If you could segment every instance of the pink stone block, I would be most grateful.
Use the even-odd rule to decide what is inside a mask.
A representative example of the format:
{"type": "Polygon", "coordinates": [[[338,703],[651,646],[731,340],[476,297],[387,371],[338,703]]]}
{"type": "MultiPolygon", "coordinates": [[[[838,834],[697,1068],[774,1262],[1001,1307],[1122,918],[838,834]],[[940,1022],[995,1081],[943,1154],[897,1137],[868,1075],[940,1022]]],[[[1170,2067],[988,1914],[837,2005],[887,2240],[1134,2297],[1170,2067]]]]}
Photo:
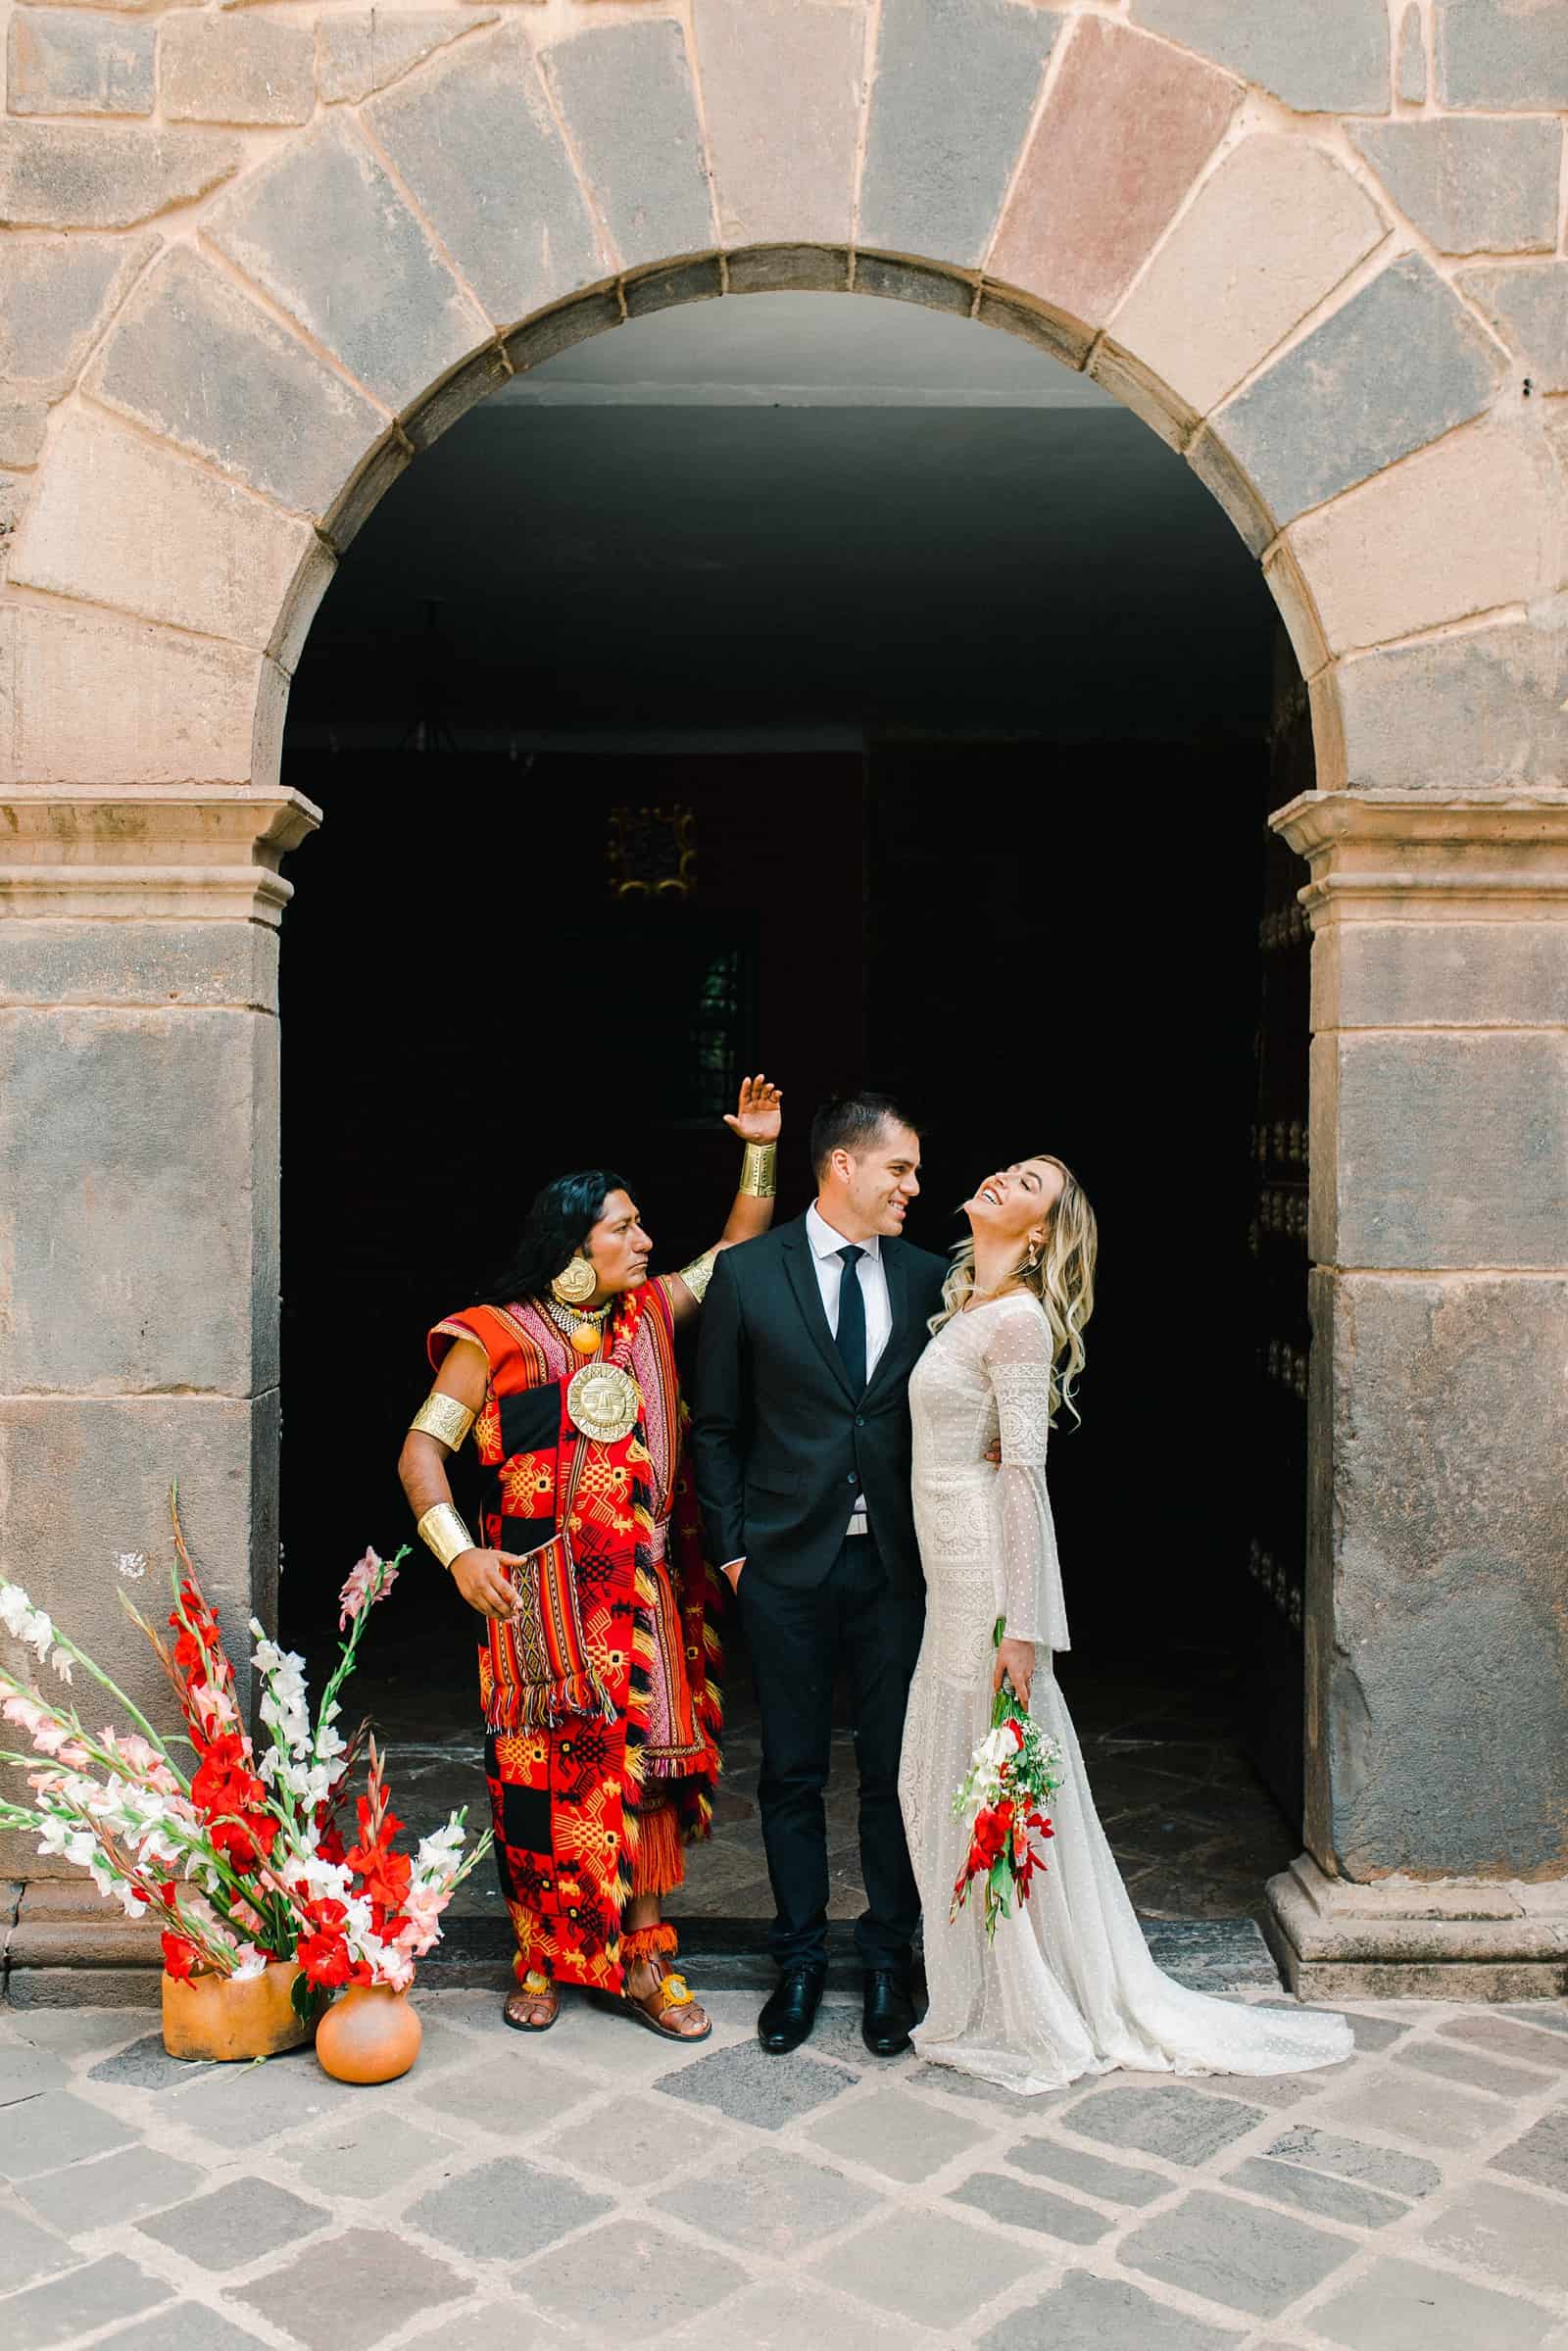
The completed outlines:
{"type": "Polygon", "coordinates": [[[987,266],[988,275],[1022,286],[1093,325],[1102,322],[1168,223],[1223,133],[1242,96],[1241,84],[1197,58],[1100,17],[1080,20],[1022,165],[987,266]]]}

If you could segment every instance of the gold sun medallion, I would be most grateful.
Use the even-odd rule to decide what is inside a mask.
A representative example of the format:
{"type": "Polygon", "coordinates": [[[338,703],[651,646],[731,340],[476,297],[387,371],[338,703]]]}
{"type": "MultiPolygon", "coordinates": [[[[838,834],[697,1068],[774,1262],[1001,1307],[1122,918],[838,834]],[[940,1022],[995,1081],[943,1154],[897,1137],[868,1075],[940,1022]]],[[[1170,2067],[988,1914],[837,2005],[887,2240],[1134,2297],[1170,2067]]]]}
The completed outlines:
{"type": "Polygon", "coordinates": [[[570,1381],[567,1391],[567,1409],[572,1422],[583,1435],[599,1443],[616,1443],[630,1433],[637,1421],[643,1403],[636,1379],[623,1369],[606,1360],[586,1364],[570,1381]]]}

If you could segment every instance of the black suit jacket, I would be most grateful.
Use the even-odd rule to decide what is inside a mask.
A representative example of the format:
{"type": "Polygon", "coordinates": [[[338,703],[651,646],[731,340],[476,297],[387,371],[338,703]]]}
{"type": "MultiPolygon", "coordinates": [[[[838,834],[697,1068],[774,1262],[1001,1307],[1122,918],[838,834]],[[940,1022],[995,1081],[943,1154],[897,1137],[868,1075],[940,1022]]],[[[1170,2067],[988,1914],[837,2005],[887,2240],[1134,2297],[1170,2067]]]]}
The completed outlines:
{"type": "Polygon", "coordinates": [[[894,1581],[918,1583],[921,1573],[912,1520],[907,1381],[939,1305],[946,1261],[898,1238],[880,1242],[892,1312],[892,1336],[861,1397],[853,1396],[824,1310],[803,1217],[719,1254],[705,1301],[699,1346],[693,1436],[695,1475],[710,1555],[717,1565],[744,1556],[749,1576],[805,1588],[823,1582],[837,1556],[858,1491],[862,1490],[881,1555],[894,1581]]]}

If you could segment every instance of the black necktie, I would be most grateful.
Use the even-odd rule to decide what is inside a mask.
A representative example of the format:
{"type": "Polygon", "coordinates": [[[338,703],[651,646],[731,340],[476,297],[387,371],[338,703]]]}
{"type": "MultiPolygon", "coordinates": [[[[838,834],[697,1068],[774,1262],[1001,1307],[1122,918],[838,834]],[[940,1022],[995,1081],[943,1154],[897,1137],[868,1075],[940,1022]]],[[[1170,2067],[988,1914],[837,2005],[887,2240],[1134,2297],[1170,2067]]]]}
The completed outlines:
{"type": "Polygon", "coordinates": [[[836,1342],[853,1393],[858,1398],[865,1388],[867,1375],[866,1335],[864,1300],[857,1270],[858,1261],[866,1253],[860,1247],[849,1245],[836,1251],[845,1266],[841,1280],[836,1342]]]}

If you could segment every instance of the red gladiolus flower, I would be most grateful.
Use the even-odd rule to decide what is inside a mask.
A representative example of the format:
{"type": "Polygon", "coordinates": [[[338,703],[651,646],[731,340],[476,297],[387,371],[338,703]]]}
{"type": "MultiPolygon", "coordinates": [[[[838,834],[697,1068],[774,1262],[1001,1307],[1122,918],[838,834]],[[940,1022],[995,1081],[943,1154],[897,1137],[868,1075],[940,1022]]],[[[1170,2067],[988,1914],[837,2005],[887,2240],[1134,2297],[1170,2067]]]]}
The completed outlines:
{"type": "Polygon", "coordinates": [[[296,1953],[297,1961],[310,1982],[317,1986],[335,1989],[347,1984],[354,1972],[354,1964],[343,1936],[322,1933],[299,1938],[296,1953]]]}
{"type": "Polygon", "coordinates": [[[165,1967],[170,1976],[181,1981],[188,1980],[196,1970],[200,1957],[196,1947],[187,1940],[166,1931],[161,1936],[165,1967]]]}
{"type": "Polygon", "coordinates": [[[237,1734],[221,1734],[212,1740],[192,1781],[192,1798],[209,1826],[212,1844],[241,1872],[256,1866],[257,1860],[270,1855],[279,1825],[267,1808],[267,1786],[249,1768],[249,1744],[237,1734]]]}
{"type": "Polygon", "coordinates": [[[318,1857],[325,1862],[333,1864],[344,1864],[348,1858],[341,1834],[335,1822],[329,1822],[319,1830],[317,1849],[318,1857]]]}
{"type": "Polygon", "coordinates": [[[311,1984],[334,1989],[351,1983],[368,1984],[371,1981],[368,1965],[352,1957],[344,1935],[347,1913],[343,1903],[331,1897],[322,1897],[302,1905],[318,1932],[299,1938],[295,1956],[311,1984]]]}
{"type": "Polygon", "coordinates": [[[376,1846],[368,1852],[357,1846],[347,1854],[348,1866],[360,1876],[364,1895],[383,1917],[400,1909],[412,1882],[413,1861],[408,1855],[386,1852],[376,1846]]]}

